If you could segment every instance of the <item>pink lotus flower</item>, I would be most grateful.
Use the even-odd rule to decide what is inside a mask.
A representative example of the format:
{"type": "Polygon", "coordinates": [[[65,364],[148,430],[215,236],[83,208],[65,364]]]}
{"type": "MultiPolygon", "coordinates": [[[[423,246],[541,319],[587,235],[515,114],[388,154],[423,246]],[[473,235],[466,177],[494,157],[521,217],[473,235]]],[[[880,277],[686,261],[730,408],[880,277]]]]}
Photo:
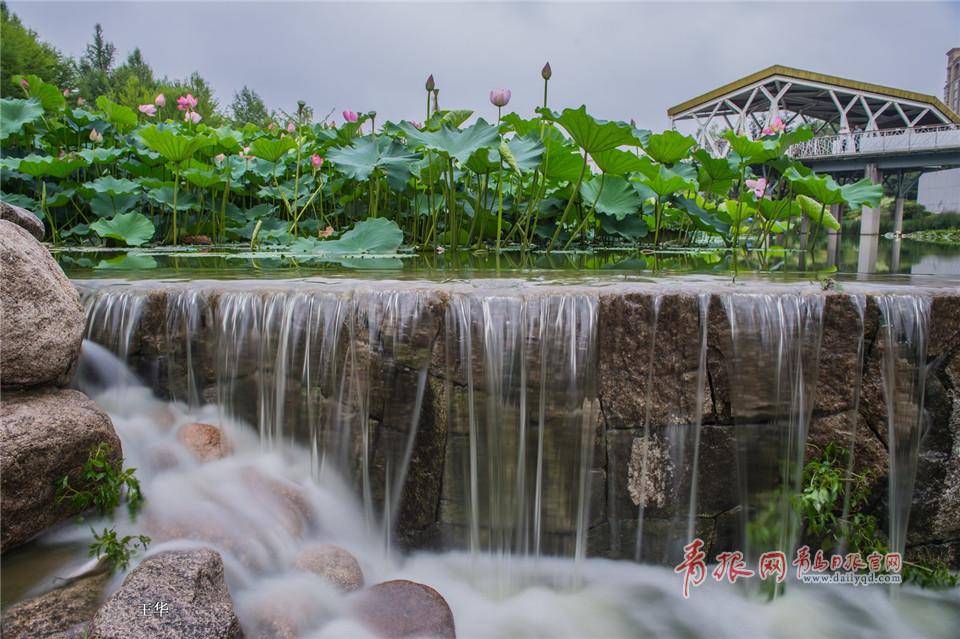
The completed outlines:
{"type": "Polygon", "coordinates": [[[225,156],[222,152],[214,157],[215,162],[218,164],[222,163],[225,160],[225,156]]]}
{"type": "Polygon", "coordinates": [[[411,125],[412,124],[418,129],[422,129],[423,126],[422,123],[415,121],[411,121],[411,125]]]}
{"type": "Polygon", "coordinates": [[[21,79],[20,83],[21,85],[24,89],[28,89],[29,88],[29,84],[27,80],[25,79],[21,79]]]}
{"type": "Polygon", "coordinates": [[[767,185],[766,178],[760,178],[756,180],[746,180],[745,183],[748,189],[752,190],[757,199],[763,198],[767,185]]]}
{"type": "Polygon", "coordinates": [[[78,97],[77,100],[77,104],[78,106],[82,106],[84,104],[84,100],[82,97],[78,97]]]}
{"type": "Polygon", "coordinates": [[[319,170],[325,160],[317,154],[313,154],[311,157],[311,164],[315,170],[319,170]]]}
{"type": "Polygon", "coordinates": [[[103,142],[103,136],[96,129],[92,129],[90,134],[89,139],[96,144],[99,144],[103,142]]]}
{"type": "Polygon", "coordinates": [[[273,130],[275,127],[275,123],[272,122],[268,124],[268,131],[273,131],[273,130]]]}
{"type": "Polygon", "coordinates": [[[161,93],[156,96],[154,103],[157,107],[161,107],[165,106],[165,97],[163,93],[161,93]]]}
{"type": "Polygon", "coordinates": [[[509,103],[511,96],[511,90],[500,88],[490,92],[490,100],[493,105],[501,108],[505,106],[509,103]]]}
{"type": "Polygon", "coordinates": [[[182,96],[177,100],[178,106],[178,110],[185,111],[194,109],[198,105],[198,101],[191,93],[186,96],[182,96]]]}
{"type": "Polygon", "coordinates": [[[342,114],[345,120],[349,123],[353,123],[357,122],[358,118],[358,113],[350,110],[346,110],[342,112],[342,114]]]}
{"type": "Polygon", "coordinates": [[[295,124],[291,121],[292,122],[289,122],[286,128],[288,132],[293,133],[295,132],[296,128],[295,124]]]}
{"type": "Polygon", "coordinates": [[[152,117],[156,115],[157,109],[155,105],[151,104],[142,104],[144,105],[139,105],[138,110],[143,113],[147,115],[148,117],[152,117]]]}
{"type": "Polygon", "coordinates": [[[785,125],[779,116],[775,116],[768,126],[763,129],[763,135],[771,135],[776,134],[781,132],[785,129],[785,125]]]}
{"type": "Polygon", "coordinates": [[[552,75],[552,70],[548,61],[543,68],[541,74],[544,80],[549,80],[552,75]]]}
{"type": "Polygon", "coordinates": [[[198,113],[194,111],[187,111],[184,116],[184,120],[187,122],[191,122],[195,124],[199,123],[202,119],[202,116],[198,113]]]}
{"type": "Polygon", "coordinates": [[[63,92],[63,96],[66,97],[68,97],[70,93],[70,91],[69,89],[65,89],[63,92]]]}

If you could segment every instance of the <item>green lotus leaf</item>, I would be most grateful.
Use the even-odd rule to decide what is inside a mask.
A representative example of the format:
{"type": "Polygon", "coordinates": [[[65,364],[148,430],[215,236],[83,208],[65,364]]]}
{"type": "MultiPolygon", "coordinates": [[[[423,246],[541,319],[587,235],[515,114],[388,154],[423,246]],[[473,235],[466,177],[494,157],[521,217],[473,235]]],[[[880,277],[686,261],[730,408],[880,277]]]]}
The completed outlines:
{"type": "Polygon", "coordinates": [[[77,155],[83,158],[90,164],[107,164],[111,163],[123,155],[124,149],[113,147],[108,148],[98,147],[96,148],[86,148],[77,152],[77,155]]]}
{"type": "Polygon", "coordinates": [[[108,175],[97,179],[84,185],[85,188],[91,189],[96,192],[110,196],[116,196],[130,194],[136,194],[140,192],[140,185],[136,182],[124,178],[118,179],[108,175]]]}
{"type": "Polygon", "coordinates": [[[95,267],[96,269],[113,270],[125,270],[136,271],[148,269],[157,268],[158,264],[155,258],[149,255],[135,254],[128,254],[100,261],[95,267]]]}
{"type": "Polygon", "coordinates": [[[559,115],[545,108],[538,108],[537,111],[547,120],[556,122],[565,129],[579,147],[592,154],[625,145],[636,146],[639,142],[634,136],[631,127],[622,123],[597,120],[587,114],[585,104],[578,109],[566,109],[559,115]]]}
{"type": "Polygon", "coordinates": [[[152,239],[156,229],[151,221],[145,216],[137,211],[132,213],[120,214],[111,219],[100,219],[90,225],[91,230],[95,231],[101,238],[109,238],[124,242],[130,246],[139,246],[152,239]]]}
{"type": "Polygon", "coordinates": [[[743,164],[759,164],[775,159],[780,155],[779,142],[774,139],[768,139],[757,141],[751,140],[745,136],[738,136],[729,130],[724,133],[723,138],[729,142],[731,147],[731,159],[737,167],[743,164]]]}
{"type": "Polygon", "coordinates": [[[544,162],[544,174],[548,180],[573,183],[577,181],[582,169],[584,160],[581,154],[577,151],[576,147],[554,143],[547,146],[547,152],[544,162]]]}
{"type": "MultiPolygon", "coordinates": [[[[163,186],[163,187],[151,189],[146,192],[147,197],[154,202],[168,206],[172,209],[174,201],[174,190],[172,186],[163,186]]],[[[199,203],[198,199],[194,194],[184,190],[180,190],[177,195],[177,211],[189,210],[197,207],[199,203]]]]}
{"type": "Polygon", "coordinates": [[[767,220],[785,220],[802,215],[801,207],[797,202],[790,200],[775,200],[761,199],[758,203],[758,208],[762,217],[767,220]]]}
{"type": "Polygon", "coordinates": [[[61,159],[50,157],[43,157],[32,154],[21,159],[16,169],[21,172],[34,177],[51,177],[63,179],[69,176],[79,169],[89,165],[84,159],[76,156],[66,156],[61,159]]]}
{"type": "Polygon", "coordinates": [[[151,150],[159,153],[169,162],[180,164],[190,159],[198,150],[211,144],[210,140],[205,137],[180,134],[169,128],[160,129],[154,124],[139,131],[139,135],[145,146],[151,150]]]}
{"type": "Polygon", "coordinates": [[[14,206],[22,208],[32,212],[40,209],[40,203],[32,198],[22,194],[4,193],[0,193],[0,200],[14,206]]]}
{"type": "Polygon", "coordinates": [[[106,116],[107,120],[119,128],[126,127],[133,127],[137,125],[137,116],[135,112],[128,107],[113,102],[104,96],[99,96],[96,101],[96,104],[106,116]]]}
{"type": "Polygon", "coordinates": [[[288,152],[296,148],[296,141],[291,137],[276,138],[266,137],[260,137],[252,142],[250,145],[249,155],[256,157],[271,163],[275,163],[286,156],[288,152]]]}
{"type": "Polygon", "coordinates": [[[695,191],[697,187],[694,182],[661,165],[656,175],[652,177],[645,176],[637,179],[638,183],[647,187],[661,200],[675,193],[682,191],[695,191]]]}
{"type": "Polygon", "coordinates": [[[38,98],[22,99],[10,98],[0,99],[0,139],[6,139],[11,135],[20,133],[25,125],[34,123],[40,120],[44,113],[43,105],[38,98]]]}
{"type": "Polygon", "coordinates": [[[834,230],[840,230],[840,225],[836,218],[831,214],[829,205],[825,204],[805,195],[798,195],[797,200],[804,214],[812,220],[813,222],[834,230]]]}
{"type": "Polygon", "coordinates": [[[622,177],[608,175],[585,180],[580,187],[580,194],[585,206],[595,206],[596,211],[622,219],[630,215],[636,216],[643,202],[641,198],[631,184],[622,177]]]}
{"type": "Polygon", "coordinates": [[[733,187],[734,183],[739,177],[739,173],[729,160],[725,158],[714,158],[704,149],[699,149],[693,153],[693,157],[699,164],[697,179],[700,190],[719,195],[727,195],[733,187]]]}
{"type": "Polygon", "coordinates": [[[482,149],[496,148],[500,140],[500,136],[497,127],[489,124],[481,118],[473,125],[463,130],[459,130],[446,124],[436,131],[419,131],[411,122],[402,122],[398,125],[407,138],[408,147],[435,151],[449,158],[454,158],[462,165],[466,165],[471,156],[477,153],[482,149]]]}
{"type": "Polygon", "coordinates": [[[201,189],[207,189],[213,186],[225,184],[225,177],[209,169],[195,168],[183,170],[181,174],[187,181],[201,189]]]}
{"type": "Polygon", "coordinates": [[[755,208],[750,202],[727,199],[718,208],[718,210],[725,212],[734,225],[744,223],[744,221],[754,216],[757,212],[755,208]]]}
{"type": "Polygon", "coordinates": [[[545,146],[539,139],[537,134],[532,133],[524,136],[517,135],[509,139],[507,143],[509,149],[513,156],[519,170],[524,173],[531,172],[539,167],[543,161],[545,150],[545,146]]]}
{"type": "Polygon", "coordinates": [[[533,134],[538,136],[544,121],[538,118],[532,119],[523,119],[517,114],[512,112],[503,116],[500,121],[507,125],[512,130],[516,132],[518,136],[525,136],[533,134]]]}
{"type": "Polygon", "coordinates": [[[361,181],[368,181],[376,168],[386,175],[389,187],[396,192],[402,190],[413,175],[412,165],[422,158],[418,155],[410,154],[404,146],[389,138],[370,136],[356,139],[351,146],[330,149],[327,154],[327,159],[331,162],[349,179],[361,181]]]}
{"type": "Polygon", "coordinates": [[[874,208],[880,206],[883,190],[882,184],[873,184],[869,178],[864,178],[853,184],[847,184],[840,187],[844,199],[852,211],[859,209],[863,206],[868,206],[874,208]]]}
{"type": "Polygon", "coordinates": [[[441,112],[442,116],[440,121],[440,125],[448,124],[457,128],[469,119],[474,114],[473,110],[464,110],[453,110],[445,112],[441,112]]]}
{"type": "Polygon", "coordinates": [[[627,173],[638,172],[641,170],[643,163],[635,153],[618,149],[608,149],[608,150],[592,154],[591,155],[599,168],[605,173],[612,175],[624,175],[627,173]]]}
{"type": "Polygon", "coordinates": [[[826,205],[830,205],[844,202],[844,196],[842,190],[829,175],[819,176],[813,174],[803,177],[795,169],[791,168],[782,175],[788,182],[792,191],[797,194],[808,196],[826,205]]]}
{"type": "Polygon", "coordinates": [[[711,205],[711,211],[704,208],[705,203],[699,198],[692,198],[680,197],[675,200],[676,207],[686,212],[688,216],[699,230],[715,235],[726,236],[730,230],[731,226],[718,218],[715,209],[711,205]]]}
{"type": "Polygon", "coordinates": [[[685,136],[676,131],[668,130],[661,134],[651,134],[643,148],[646,154],[661,164],[672,165],[690,156],[690,149],[696,144],[696,140],[690,136],[685,136]]]}
{"type": "Polygon", "coordinates": [[[39,99],[42,104],[44,109],[50,111],[64,107],[65,103],[65,98],[60,90],[55,86],[45,82],[36,75],[28,75],[26,76],[16,75],[11,78],[14,83],[20,85],[23,80],[27,81],[27,91],[28,97],[39,99]]]}
{"type": "Polygon", "coordinates": [[[339,239],[320,242],[314,250],[319,253],[343,255],[362,254],[382,255],[395,253],[402,243],[404,234],[395,221],[384,218],[371,218],[356,223],[353,229],[344,233],[339,239]]]}
{"type": "Polygon", "coordinates": [[[113,197],[103,194],[96,194],[90,199],[89,203],[91,211],[99,217],[105,218],[128,212],[139,204],[141,200],[139,195],[130,194],[113,197]]]}
{"type": "Polygon", "coordinates": [[[603,231],[610,235],[618,235],[631,242],[635,242],[639,239],[647,236],[649,232],[649,228],[646,222],[638,215],[632,215],[621,218],[601,213],[597,216],[601,223],[601,227],[603,231]]]}

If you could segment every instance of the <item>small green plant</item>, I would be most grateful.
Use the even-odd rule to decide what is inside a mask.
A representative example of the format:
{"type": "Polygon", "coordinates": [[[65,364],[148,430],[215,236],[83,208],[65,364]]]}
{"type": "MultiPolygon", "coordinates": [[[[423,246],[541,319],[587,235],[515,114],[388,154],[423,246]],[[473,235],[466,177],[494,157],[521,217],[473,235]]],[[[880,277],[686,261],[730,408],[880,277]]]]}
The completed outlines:
{"type": "MultiPolygon", "coordinates": [[[[847,472],[850,456],[849,451],[830,442],[823,450],[821,456],[809,462],[804,470],[803,490],[791,500],[794,507],[807,523],[806,533],[821,541],[821,547],[826,550],[844,542],[852,552],[860,552],[863,557],[875,552],[885,555],[891,551],[879,536],[876,517],[860,510],[869,500],[872,475],[869,471],[861,474],[847,472]],[[844,489],[849,490],[849,516],[843,518],[844,489]]],[[[927,558],[919,562],[903,562],[903,582],[911,582],[926,588],[942,589],[960,586],[960,576],[952,573],[944,562],[927,554],[927,558]]]]}
{"type": "MultiPolygon", "coordinates": [[[[75,483],[71,483],[70,476],[64,476],[56,482],[57,490],[54,506],[59,506],[69,500],[70,508],[83,511],[93,507],[100,516],[107,516],[112,519],[114,510],[125,501],[131,519],[135,519],[143,504],[144,500],[134,468],[123,470],[121,465],[116,468],[110,460],[111,447],[103,441],[95,449],[87,451],[88,456],[75,483]]],[[[95,542],[90,545],[90,556],[106,557],[112,572],[127,567],[133,554],[141,547],[145,550],[151,541],[149,537],[142,535],[136,537],[137,541],[130,535],[118,539],[115,527],[105,528],[101,534],[91,527],[95,542]]],[[[77,522],[84,521],[81,514],[77,522]]]]}

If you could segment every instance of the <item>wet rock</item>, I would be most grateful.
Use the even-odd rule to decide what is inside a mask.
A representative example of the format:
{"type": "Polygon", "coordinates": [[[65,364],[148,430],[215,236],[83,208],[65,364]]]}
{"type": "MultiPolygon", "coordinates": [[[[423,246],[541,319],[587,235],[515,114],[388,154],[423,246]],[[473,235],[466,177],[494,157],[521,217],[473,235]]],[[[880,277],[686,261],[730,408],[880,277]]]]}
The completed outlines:
{"type": "Polygon", "coordinates": [[[45,248],[26,231],[10,222],[0,219],[0,309],[3,347],[0,351],[0,384],[5,388],[22,388],[48,385],[62,387],[68,384],[79,362],[85,318],[78,293],[45,248]]]}
{"type": "Polygon", "coordinates": [[[226,454],[224,448],[220,429],[213,425],[202,423],[190,423],[181,427],[177,433],[177,438],[194,456],[199,462],[203,463],[223,458],[226,454]]]}
{"type": "Polygon", "coordinates": [[[305,549],[296,556],[293,565],[293,569],[311,572],[323,577],[333,584],[339,591],[346,592],[358,590],[363,587],[364,581],[363,574],[359,564],[355,557],[344,549],[334,545],[323,544],[305,549]]]}
{"type": "Polygon", "coordinates": [[[0,219],[10,222],[26,230],[38,241],[42,241],[45,230],[43,221],[36,215],[29,210],[0,201],[0,219]]]}
{"type": "Polygon", "coordinates": [[[0,547],[4,550],[24,542],[43,530],[76,514],[66,502],[58,508],[53,507],[56,493],[54,482],[66,475],[70,475],[74,483],[91,450],[106,442],[111,448],[110,459],[118,467],[122,459],[121,444],[108,415],[86,396],[76,390],[43,389],[17,392],[5,391],[0,406],[0,426],[2,433],[0,452],[0,501],[2,508],[0,547]]]}
{"type": "Polygon", "coordinates": [[[77,578],[58,588],[33,598],[19,602],[5,608],[2,619],[2,636],[8,639],[70,639],[83,637],[85,628],[93,617],[101,603],[105,588],[109,579],[109,572],[101,571],[89,575],[77,578]]]}
{"type": "Polygon", "coordinates": [[[377,584],[360,594],[352,605],[352,614],[372,631],[384,638],[431,637],[447,639],[454,639],[456,635],[453,614],[445,599],[434,589],[426,585],[406,580],[394,580],[377,584]]]}
{"type": "Polygon", "coordinates": [[[212,639],[230,639],[241,636],[240,624],[225,584],[221,556],[210,548],[198,548],[190,551],[176,551],[160,553],[146,559],[128,575],[123,584],[96,613],[89,627],[89,639],[179,639],[187,637],[200,637],[212,639]]]}

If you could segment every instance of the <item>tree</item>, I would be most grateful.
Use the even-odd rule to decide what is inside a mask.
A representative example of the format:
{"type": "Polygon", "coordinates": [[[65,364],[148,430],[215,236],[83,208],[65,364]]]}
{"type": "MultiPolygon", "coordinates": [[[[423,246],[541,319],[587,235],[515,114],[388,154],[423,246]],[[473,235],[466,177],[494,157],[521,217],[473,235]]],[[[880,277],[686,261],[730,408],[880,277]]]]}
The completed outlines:
{"type": "Polygon", "coordinates": [[[93,42],[87,45],[84,54],[80,59],[79,66],[82,77],[80,84],[81,94],[86,100],[93,100],[102,95],[108,95],[111,89],[110,74],[115,55],[115,46],[104,39],[102,27],[99,23],[95,25],[93,42]]]}
{"type": "Polygon", "coordinates": [[[111,91],[110,95],[111,99],[120,104],[136,109],[139,104],[152,103],[157,93],[158,84],[153,75],[153,70],[143,58],[139,48],[135,48],[128,56],[126,62],[115,69],[110,76],[111,91]]]}
{"type": "Polygon", "coordinates": [[[249,123],[262,127],[266,127],[270,120],[270,116],[262,99],[256,92],[244,85],[242,89],[234,94],[230,109],[234,126],[240,128],[249,123]]]}
{"type": "Polygon", "coordinates": [[[75,67],[70,59],[62,55],[60,51],[48,44],[38,41],[37,33],[25,27],[17,16],[9,11],[6,2],[0,2],[0,95],[10,95],[18,92],[12,83],[12,76],[17,75],[36,75],[44,81],[63,89],[73,88],[77,80],[75,67]]]}

